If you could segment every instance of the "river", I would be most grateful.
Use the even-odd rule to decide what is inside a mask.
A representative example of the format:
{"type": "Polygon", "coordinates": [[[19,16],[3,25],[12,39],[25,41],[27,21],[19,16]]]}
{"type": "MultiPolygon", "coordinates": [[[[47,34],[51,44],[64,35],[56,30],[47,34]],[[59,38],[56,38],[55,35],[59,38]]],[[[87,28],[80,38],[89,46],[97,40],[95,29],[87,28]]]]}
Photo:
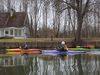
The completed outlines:
{"type": "Polygon", "coordinates": [[[7,56],[1,56],[0,59],[0,75],[100,75],[100,56],[98,52],[93,52],[90,54],[85,54],[69,55],[41,55],[43,54],[37,55],[23,55],[7,56]]]}

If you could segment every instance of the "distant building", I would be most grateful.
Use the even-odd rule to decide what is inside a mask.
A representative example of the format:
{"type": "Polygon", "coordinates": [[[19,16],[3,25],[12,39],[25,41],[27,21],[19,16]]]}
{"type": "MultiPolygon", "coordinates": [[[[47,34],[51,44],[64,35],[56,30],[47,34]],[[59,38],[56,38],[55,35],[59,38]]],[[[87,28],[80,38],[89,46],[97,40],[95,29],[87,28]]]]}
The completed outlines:
{"type": "Polygon", "coordinates": [[[23,12],[14,12],[16,11],[12,9],[10,12],[0,13],[0,37],[6,37],[7,36],[17,38],[22,38],[27,37],[24,35],[28,33],[26,33],[27,31],[27,27],[26,27],[28,24],[28,18],[27,13],[23,12]]]}

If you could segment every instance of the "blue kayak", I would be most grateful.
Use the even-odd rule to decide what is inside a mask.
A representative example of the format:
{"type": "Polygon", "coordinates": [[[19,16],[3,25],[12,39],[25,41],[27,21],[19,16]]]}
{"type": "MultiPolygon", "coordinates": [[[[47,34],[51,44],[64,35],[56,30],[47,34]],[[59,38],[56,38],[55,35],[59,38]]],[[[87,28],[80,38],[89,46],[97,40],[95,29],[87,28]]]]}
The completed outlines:
{"type": "Polygon", "coordinates": [[[53,50],[42,50],[42,54],[47,55],[55,55],[62,54],[73,55],[86,53],[86,51],[72,51],[68,50],[70,51],[65,51],[53,50]]]}

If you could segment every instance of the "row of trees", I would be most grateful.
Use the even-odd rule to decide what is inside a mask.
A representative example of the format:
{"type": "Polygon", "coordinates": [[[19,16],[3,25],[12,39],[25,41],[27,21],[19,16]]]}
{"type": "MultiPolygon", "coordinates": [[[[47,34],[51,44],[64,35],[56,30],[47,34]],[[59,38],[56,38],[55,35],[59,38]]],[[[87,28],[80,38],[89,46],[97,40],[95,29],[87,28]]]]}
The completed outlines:
{"type": "Polygon", "coordinates": [[[23,12],[21,11],[27,12],[29,16],[29,20],[30,24],[28,25],[30,29],[30,36],[33,37],[75,37],[75,41],[78,45],[81,39],[81,35],[83,37],[100,37],[100,1],[98,0],[0,0],[0,12],[9,12],[11,8],[15,9],[17,11],[23,12]]]}

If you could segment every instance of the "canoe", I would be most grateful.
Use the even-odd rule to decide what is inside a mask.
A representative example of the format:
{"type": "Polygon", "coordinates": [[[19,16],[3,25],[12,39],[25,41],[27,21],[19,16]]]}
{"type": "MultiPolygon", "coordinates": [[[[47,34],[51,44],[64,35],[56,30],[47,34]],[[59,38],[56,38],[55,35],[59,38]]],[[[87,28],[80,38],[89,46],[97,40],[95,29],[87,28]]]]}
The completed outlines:
{"type": "Polygon", "coordinates": [[[68,50],[70,51],[65,51],[53,50],[42,50],[42,54],[47,55],[53,55],[64,54],[73,55],[78,54],[82,54],[87,52],[85,51],[72,51],[68,50]]]}
{"type": "Polygon", "coordinates": [[[7,49],[7,53],[5,54],[40,54],[41,52],[41,50],[39,49],[21,49],[17,48],[19,49],[7,49]]]}

